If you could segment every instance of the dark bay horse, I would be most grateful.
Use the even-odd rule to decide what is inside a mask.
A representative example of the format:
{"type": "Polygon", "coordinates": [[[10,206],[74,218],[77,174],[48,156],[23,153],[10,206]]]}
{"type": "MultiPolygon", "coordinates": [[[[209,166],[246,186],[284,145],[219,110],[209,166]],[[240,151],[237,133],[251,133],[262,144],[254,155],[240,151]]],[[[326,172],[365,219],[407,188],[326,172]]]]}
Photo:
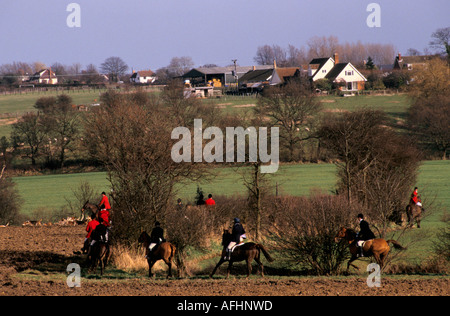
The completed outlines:
{"type": "Polygon", "coordinates": [[[415,221],[417,223],[417,227],[420,228],[420,225],[422,214],[425,210],[420,206],[413,202],[411,202],[407,205],[406,209],[406,213],[408,218],[408,224],[409,224],[411,228],[414,224],[415,221]]]}
{"type": "Polygon", "coordinates": [[[169,269],[168,273],[167,278],[172,277],[172,261],[174,257],[176,248],[174,245],[169,242],[163,242],[160,244],[155,246],[151,252],[149,248],[150,242],[150,237],[145,231],[141,233],[139,239],[138,237],[138,242],[143,244],[143,246],[146,250],[146,254],[147,260],[149,267],[149,277],[152,277],[153,275],[151,271],[153,266],[157,261],[162,260],[166,263],[169,269]]]}
{"type": "Polygon", "coordinates": [[[90,211],[90,215],[89,213],[88,216],[95,217],[100,210],[100,208],[98,205],[91,203],[88,201],[86,201],[81,210],[81,218],[84,219],[85,219],[86,215],[86,211],[88,210],[90,211]]]}
{"type": "Polygon", "coordinates": [[[98,265],[100,265],[100,274],[103,275],[103,271],[105,268],[107,264],[109,258],[110,252],[110,248],[109,244],[101,241],[97,241],[91,248],[90,254],[91,260],[91,266],[90,271],[96,272],[95,271],[98,265]]]}
{"type": "MultiPolygon", "coordinates": [[[[252,242],[248,242],[236,247],[231,254],[231,258],[227,269],[227,278],[229,277],[233,263],[245,260],[247,264],[247,278],[251,274],[252,268],[251,264],[254,259],[257,262],[260,268],[261,272],[261,276],[264,277],[263,265],[260,259],[261,251],[269,262],[273,262],[274,260],[266,250],[263,245],[252,242]]],[[[217,269],[226,261],[224,258],[226,255],[226,251],[232,237],[231,233],[225,229],[222,238],[222,244],[223,248],[220,260],[210,275],[212,278],[217,269]]]]}
{"type": "MultiPolygon", "coordinates": [[[[380,238],[376,238],[378,239],[367,240],[363,247],[363,252],[365,257],[373,256],[382,269],[383,268],[384,262],[390,250],[389,243],[392,243],[396,249],[406,250],[406,248],[402,247],[397,241],[393,240],[387,240],[380,238]]],[[[347,273],[348,273],[350,265],[357,269],[359,268],[351,263],[357,259],[358,259],[358,254],[359,252],[356,241],[356,232],[353,230],[348,228],[342,227],[337,234],[335,238],[335,242],[338,242],[343,239],[348,242],[351,255],[352,255],[347,265],[347,273]]]]}

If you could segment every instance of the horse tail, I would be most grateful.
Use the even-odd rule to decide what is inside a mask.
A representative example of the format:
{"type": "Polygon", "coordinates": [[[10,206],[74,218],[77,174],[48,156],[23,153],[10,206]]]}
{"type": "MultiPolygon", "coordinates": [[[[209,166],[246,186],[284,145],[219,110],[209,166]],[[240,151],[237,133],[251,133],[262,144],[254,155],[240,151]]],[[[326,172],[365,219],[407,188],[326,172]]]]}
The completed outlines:
{"type": "Polygon", "coordinates": [[[267,251],[263,245],[259,244],[256,245],[258,249],[262,251],[265,257],[269,262],[273,262],[274,260],[267,251]]]}
{"type": "Polygon", "coordinates": [[[404,250],[408,249],[400,245],[397,241],[393,240],[388,240],[385,242],[390,243],[392,243],[395,249],[404,250]]]}
{"type": "Polygon", "coordinates": [[[173,259],[175,255],[176,247],[172,244],[170,244],[171,248],[171,253],[169,259],[170,260],[172,260],[173,259]]]}

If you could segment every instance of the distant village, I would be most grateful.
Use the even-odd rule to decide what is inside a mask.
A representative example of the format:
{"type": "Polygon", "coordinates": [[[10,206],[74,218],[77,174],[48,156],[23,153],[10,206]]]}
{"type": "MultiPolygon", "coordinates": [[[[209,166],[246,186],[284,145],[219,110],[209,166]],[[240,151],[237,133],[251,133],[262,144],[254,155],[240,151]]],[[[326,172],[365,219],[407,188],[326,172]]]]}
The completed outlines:
{"type": "MultiPolygon", "coordinates": [[[[408,76],[407,72],[418,68],[439,55],[425,55],[403,56],[399,52],[391,64],[375,65],[370,57],[357,67],[350,62],[341,61],[338,53],[320,58],[313,58],[308,64],[304,64],[297,67],[278,67],[276,58],[272,64],[245,66],[232,65],[224,67],[213,65],[187,69],[181,74],[171,76],[171,78],[182,79],[185,84],[186,96],[209,97],[226,92],[242,94],[259,94],[265,87],[280,85],[294,79],[303,79],[311,82],[317,93],[327,93],[331,91],[336,91],[340,93],[356,93],[367,90],[397,89],[408,81],[408,76]]],[[[10,87],[29,88],[48,86],[70,86],[122,84],[140,85],[144,86],[165,84],[169,78],[161,78],[151,70],[133,70],[130,75],[101,74],[96,71],[92,72],[82,72],[70,80],[67,80],[67,75],[58,75],[56,71],[50,67],[39,70],[32,75],[25,74],[10,76],[15,80],[9,80],[10,87]]],[[[0,78],[3,88],[8,82],[8,75],[3,74],[0,78]]]]}

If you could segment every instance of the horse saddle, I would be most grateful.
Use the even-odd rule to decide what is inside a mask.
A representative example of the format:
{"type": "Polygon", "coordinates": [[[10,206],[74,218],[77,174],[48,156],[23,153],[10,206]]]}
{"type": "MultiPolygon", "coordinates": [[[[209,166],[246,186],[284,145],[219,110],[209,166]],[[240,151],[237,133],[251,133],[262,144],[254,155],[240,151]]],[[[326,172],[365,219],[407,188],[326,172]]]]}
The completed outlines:
{"type": "Polygon", "coordinates": [[[236,248],[243,245],[245,243],[243,242],[240,243],[235,245],[231,248],[231,252],[233,252],[235,249],[236,248]]]}

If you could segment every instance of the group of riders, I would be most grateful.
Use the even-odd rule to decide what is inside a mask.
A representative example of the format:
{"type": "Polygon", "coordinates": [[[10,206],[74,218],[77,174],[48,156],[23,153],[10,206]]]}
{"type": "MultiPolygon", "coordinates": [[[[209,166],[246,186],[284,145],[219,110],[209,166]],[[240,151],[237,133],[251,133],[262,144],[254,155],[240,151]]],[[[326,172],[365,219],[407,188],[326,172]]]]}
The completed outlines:
{"type": "MultiPolygon", "coordinates": [[[[106,193],[102,191],[102,198],[98,205],[100,211],[88,222],[86,229],[87,233],[82,251],[89,256],[91,248],[98,242],[108,243],[109,230],[111,225],[110,218],[111,207],[106,193]]],[[[230,260],[233,248],[241,244],[247,239],[245,230],[242,225],[239,218],[234,218],[230,241],[226,249],[224,260],[230,260]]],[[[364,219],[364,215],[360,213],[357,216],[359,223],[360,229],[356,236],[356,244],[359,250],[358,255],[360,257],[364,256],[363,249],[364,242],[376,238],[370,227],[369,223],[364,219]]],[[[157,220],[153,229],[150,235],[149,256],[150,256],[155,247],[165,241],[164,236],[164,231],[157,220]]],[[[418,196],[418,188],[415,187],[410,199],[410,203],[422,206],[420,198],[418,196]]],[[[205,205],[216,205],[210,193],[205,205]]],[[[178,199],[178,206],[182,206],[180,198],[178,199]]]]}
{"type": "Polygon", "coordinates": [[[91,219],[88,223],[86,228],[87,234],[84,241],[82,251],[88,254],[88,259],[91,252],[92,247],[98,242],[108,243],[111,223],[110,220],[110,214],[111,208],[109,200],[105,192],[102,192],[102,198],[98,206],[99,210],[96,214],[91,214],[91,219]]]}

